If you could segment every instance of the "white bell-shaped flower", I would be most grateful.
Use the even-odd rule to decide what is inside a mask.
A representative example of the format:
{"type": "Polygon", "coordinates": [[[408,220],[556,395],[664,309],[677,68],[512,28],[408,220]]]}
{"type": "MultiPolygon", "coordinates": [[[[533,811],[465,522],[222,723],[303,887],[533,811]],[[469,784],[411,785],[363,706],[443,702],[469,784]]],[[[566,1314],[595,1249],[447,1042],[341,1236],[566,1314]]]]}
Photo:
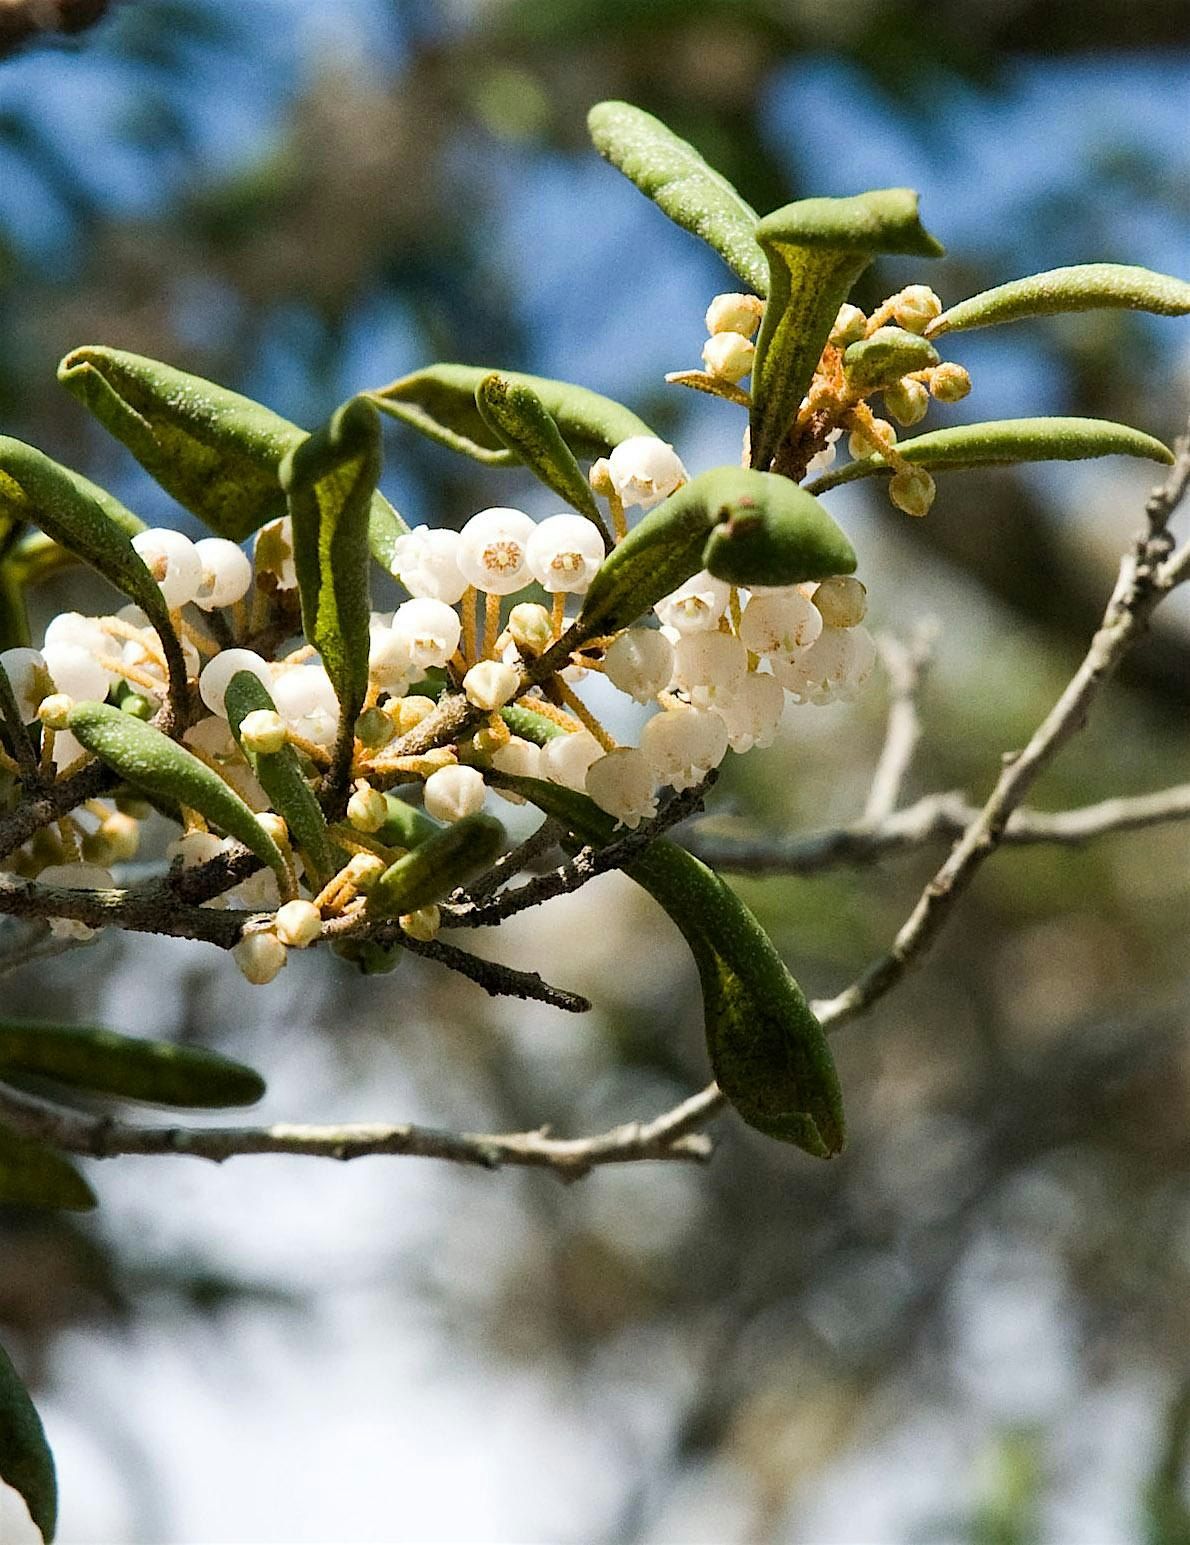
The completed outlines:
{"type": "Polygon", "coordinates": [[[46,645],[43,651],[46,666],[58,691],[76,699],[102,701],[106,696],[114,676],[99,663],[92,653],[80,645],[69,643],[54,643],[46,645]]]}
{"type": "Polygon", "coordinates": [[[654,610],[663,624],[681,634],[704,631],[716,627],[727,607],[730,595],[730,585],[700,570],[676,590],[656,603],[654,610]]]}
{"type": "Polygon", "coordinates": [[[751,596],[743,612],[740,625],[740,639],[747,649],[758,655],[774,659],[792,659],[816,640],[823,629],[823,615],[796,587],[769,591],[751,596]]]}
{"type": "Polygon", "coordinates": [[[132,537],[132,544],[161,589],[164,600],[171,610],[177,609],[193,600],[201,587],[203,578],[203,565],[194,543],[181,533],[168,528],[148,528],[132,537]]]}
{"type": "Polygon", "coordinates": [[[674,665],[674,647],[658,629],[632,628],[621,634],[608,649],[604,659],[605,671],[612,684],[639,703],[649,702],[667,688],[672,678],[674,665]]]}
{"type": "Polygon", "coordinates": [[[412,665],[418,670],[445,666],[458,648],[461,636],[461,624],[458,614],[445,602],[429,598],[418,598],[402,604],[395,613],[392,630],[398,641],[408,648],[412,665]]]}
{"type": "Polygon", "coordinates": [[[206,664],[199,677],[199,694],[210,711],[223,719],[227,717],[224,700],[227,687],[233,676],[242,671],[250,672],[267,686],[271,686],[271,672],[268,663],[255,651],[239,648],[222,650],[206,664]]]}
{"type": "Polygon", "coordinates": [[[687,480],[686,470],[672,446],[654,436],[631,436],[622,441],[612,450],[608,459],[608,468],[618,496],[625,507],[639,506],[647,510],[660,503],[687,480]]]}
{"type": "Polygon", "coordinates": [[[716,706],[730,701],[742,685],[747,672],[747,650],[740,639],[732,635],[716,631],[682,636],[675,647],[674,684],[685,692],[694,706],[702,708],[716,706]]]}
{"type": "Polygon", "coordinates": [[[484,805],[486,789],[481,773],[473,766],[451,765],[435,770],[426,780],[424,787],[424,802],[426,811],[437,819],[448,822],[455,822],[480,811],[484,805]]]}
{"type": "Polygon", "coordinates": [[[420,673],[414,665],[410,642],[405,636],[396,634],[390,625],[374,617],[370,625],[369,652],[369,676],[379,690],[394,698],[404,695],[413,679],[420,673]]]}
{"type": "Polygon", "coordinates": [[[232,541],[218,537],[208,537],[193,544],[201,562],[201,582],[193,598],[197,606],[207,611],[231,605],[243,599],[249,592],[252,582],[252,564],[245,551],[232,541]]]}
{"type": "Polygon", "coordinates": [[[466,672],[462,684],[465,695],[472,705],[484,710],[491,711],[501,707],[512,699],[521,685],[521,673],[514,667],[501,661],[489,659],[479,661],[466,672]]]}
{"type": "Polygon", "coordinates": [[[73,644],[86,649],[96,656],[113,654],[115,647],[112,638],[105,630],[100,619],[85,616],[77,612],[67,612],[56,615],[48,623],[44,631],[44,644],[73,644]]]}
{"type": "Polygon", "coordinates": [[[239,753],[228,722],[221,713],[200,719],[186,730],[183,736],[183,743],[205,757],[219,762],[235,758],[239,753]]]}
{"type": "Polygon", "coordinates": [[[496,770],[512,776],[538,778],[544,776],[541,767],[542,748],[532,742],[517,736],[513,736],[494,752],[491,759],[492,765],[496,770]]]}
{"type": "Polygon", "coordinates": [[[541,748],[540,777],[582,793],[586,787],[586,777],[591,766],[606,753],[594,735],[586,729],[553,737],[541,748]]]}
{"type": "Polygon", "coordinates": [[[634,829],[645,819],[650,819],[657,813],[656,778],[654,771],[644,754],[638,748],[620,748],[605,755],[591,765],[586,775],[585,790],[597,806],[616,818],[618,824],[634,829]]]}
{"type": "Polygon", "coordinates": [[[291,667],[277,674],[272,686],[272,695],[277,710],[296,733],[318,745],[329,745],[334,741],[338,727],[339,713],[338,700],[326,669],[316,663],[291,667]]]}
{"type": "Polygon", "coordinates": [[[777,681],[800,702],[821,705],[854,699],[870,679],[877,659],[877,652],[871,635],[863,625],[844,629],[825,627],[815,643],[791,662],[774,662],[773,668],[777,681]]]}
{"type": "Polygon", "coordinates": [[[461,534],[453,530],[419,527],[396,539],[390,570],[413,598],[429,598],[453,605],[461,598],[469,583],[460,566],[461,534]]]}
{"type": "Polygon", "coordinates": [[[532,576],[550,593],[584,593],[605,558],[604,542],[596,526],[583,516],[565,513],[548,518],[536,526],[528,542],[527,555],[532,576]]]}
{"type": "Polygon", "coordinates": [[[0,664],[7,674],[19,707],[23,723],[28,725],[36,722],[41,701],[56,689],[42,652],[23,646],[0,651],[0,664]]]}
{"type": "Polygon", "coordinates": [[[534,521],[522,511],[504,507],[493,507],[477,513],[462,528],[458,560],[460,568],[468,583],[489,593],[500,595],[512,594],[530,584],[532,576],[528,560],[528,545],[535,529],[534,521]]]}
{"type": "MultiPolygon", "coordinates": [[[[38,883],[47,887],[83,890],[108,889],[114,884],[110,870],[88,863],[49,865],[38,872],[38,883]]],[[[51,917],[49,921],[52,935],[58,939],[84,941],[94,937],[97,930],[89,925],[72,919],[51,917]]]]}
{"type": "Polygon", "coordinates": [[[716,711],[725,724],[731,749],[738,753],[745,753],[755,748],[763,748],[772,744],[785,709],[785,692],[773,675],[760,672],[750,672],[730,702],[717,705],[716,711]]]}
{"type": "Polygon", "coordinates": [[[641,733],[640,748],[661,783],[681,791],[698,783],[721,762],[728,749],[729,739],[726,725],[718,713],[707,710],[680,707],[665,710],[648,720],[641,733]]]}

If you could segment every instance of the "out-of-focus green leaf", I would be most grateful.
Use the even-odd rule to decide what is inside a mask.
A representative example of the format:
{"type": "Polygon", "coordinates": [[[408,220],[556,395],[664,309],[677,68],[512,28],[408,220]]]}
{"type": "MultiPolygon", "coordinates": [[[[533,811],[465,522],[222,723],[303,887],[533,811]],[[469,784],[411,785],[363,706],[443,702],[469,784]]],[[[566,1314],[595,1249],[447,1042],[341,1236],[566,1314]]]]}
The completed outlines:
{"type": "Polygon", "coordinates": [[[739,583],[787,584],[851,571],[857,562],[851,544],[827,512],[787,478],[742,468],[723,467],[698,475],[649,512],[605,560],[588,589],[578,622],[580,633],[588,637],[626,627],[706,564],[740,576],[739,583]]]}
{"type": "Polygon", "coordinates": [[[237,838],[275,872],[284,893],[290,883],[283,854],[248,806],[215,771],[157,729],[109,705],[78,701],[71,710],[68,725],[82,745],[135,788],[195,810],[216,827],[237,838]]]}
{"type": "Polygon", "coordinates": [[[503,849],[506,836],[502,823],[480,811],[442,828],[388,868],[368,894],[366,908],[368,915],[374,918],[392,917],[413,912],[440,900],[469,879],[487,869],[503,849]]]}
{"type": "Polygon", "coordinates": [[[57,1485],[54,1460],[38,1413],[4,1348],[0,1346],[0,1478],[23,1496],[32,1519],[40,1530],[47,1545],[54,1540],[57,1518],[57,1485]]]}
{"type": "Polygon", "coordinates": [[[593,142],[601,154],[662,209],[670,219],[711,246],[751,289],[763,297],[768,292],[768,274],[765,256],[754,235],[759,216],[721,173],[710,167],[696,149],[652,115],[628,103],[614,100],[598,103],[588,113],[588,126],[593,142]]]}
{"type": "MultiPolygon", "coordinates": [[[[720,877],[676,844],[660,839],[625,866],[625,873],[649,892],[684,934],[698,967],[703,993],[708,1051],[719,1088],[748,1124],[770,1136],[797,1146],[816,1157],[832,1157],[845,1145],[845,1127],[840,1087],[825,1035],[801,991],[753,914],[720,877]]],[[[568,828],[584,843],[600,848],[614,839],[614,822],[583,794],[534,779],[504,776],[497,784],[521,795],[568,828]]]]}
{"type": "Polygon", "coordinates": [[[0,562],[0,651],[15,647],[28,646],[32,640],[25,594],[25,586],[19,571],[9,558],[0,562]]]}
{"type": "Polygon", "coordinates": [[[386,794],[387,814],[385,820],[374,835],[379,842],[390,848],[414,848],[441,832],[442,826],[420,808],[392,794],[386,794]]]}
{"type": "Polygon", "coordinates": [[[1140,310],[1163,315],[1190,314],[1190,282],[1136,266],[1105,263],[1093,263],[1055,269],[1012,281],[972,296],[941,313],[925,330],[928,337],[938,337],[945,333],[1008,322],[1028,317],[1108,308],[1140,310]]]}
{"type": "MultiPolygon", "coordinates": [[[[84,346],[70,352],[59,365],[58,378],[121,441],[166,491],[220,535],[239,542],[266,523],[286,514],[286,500],[277,476],[281,460],[307,437],[304,430],[260,404],[205,379],[138,355],[100,346],[84,346]]],[[[375,556],[385,566],[395,524],[398,536],[408,528],[379,492],[373,498],[375,556]]]]}
{"type": "Polygon", "coordinates": [[[755,232],[770,268],[769,297],[758,340],[752,375],[750,438],[752,466],[766,471],[794,420],[841,306],[859,275],[879,253],[937,257],[944,250],[919,222],[916,192],[896,187],[845,198],[813,198],[786,205],[763,218],[755,232]]]}
{"type": "MultiPolygon", "coordinates": [[[[1085,459],[1111,455],[1127,455],[1169,464],[1174,459],[1169,449],[1156,439],[1126,425],[1096,419],[1043,417],[970,424],[935,431],[897,443],[897,453],[910,463],[931,470],[959,470],[982,466],[1032,461],[1085,459]]],[[[832,470],[804,486],[814,495],[864,477],[892,471],[882,456],[867,457],[832,470]]]]}
{"type": "Polygon", "coordinates": [[[924,337],[896,327],[880,327],[869,336],[851,345],[845,350],[843,363],[849,385],[866,393],[890,385],[908,373],[939,364],[938,353],[924,337]]]}
{"type": "Polygon", "coordinates": [[[227,686],[224,702],[231,730],[276,813],[286,821],[291,837],[320,889],[347,861],[331,839],[323,811],[304,775],[293,747],[286,745],[276,752],[253,752],[242,743],[241,730],[243,719],[252,711],[276,711],[274,702],[265,685],[252,672],[236,672],[227,686]]]}
{"type": "Polygon", "coordinates": [[[443,363],[418,370],[369,395],[379,408],[439,443],[489,465],[510,466],[518,463],[518,457],[485,421],[476,402],[476,392],[487,376],[498,374],[512,385],[530,387],[556,424],[566,444],[576,456],[592,458],[605,455],[625,438],[653,434],[649,427],[626,407],[583,387],[519,372],[495,371],[493,367],[443,363]]]}
{"type": "Polygon", "coordinates": [[[483,418],[510,450],[548,487],[592,522],[607,542],[607,534],[592,490],[556,423],[534,390],[523,383],[516,383],[497,373],[492,373],[481,382],[476,394],[477,405],[483,418]]]}
{"type": "Polygon", "coordinates": [[[362,707],[368,688],[370,610],[368,528],[371,500],[381,468],[380,416],[371,402],[358,396],[339,408],[325,426],[287,454],[278,470],[292,520],[295,564],[306,638],[319,652],[340,703],[342,725],[348,737],[362,707]]]}
{"type": "Polygon", "coordinates": [[[96,1199],[88,1184],[66,1158],[52,1148],[0,1124],[0,1202],[87,1211],[96,1206],[96,1199]]]}
{"type": "Polygon", "coordinates": [[[254,1104],[265,1092],[264,1080],[252,1069],[203,1049],[127,1036],[99,1028],[0,1022],[0,1078],[12,1073],[34,1075],[88,1091],[169,1106],[193,1108],[216,1108],[254,1104]]]}

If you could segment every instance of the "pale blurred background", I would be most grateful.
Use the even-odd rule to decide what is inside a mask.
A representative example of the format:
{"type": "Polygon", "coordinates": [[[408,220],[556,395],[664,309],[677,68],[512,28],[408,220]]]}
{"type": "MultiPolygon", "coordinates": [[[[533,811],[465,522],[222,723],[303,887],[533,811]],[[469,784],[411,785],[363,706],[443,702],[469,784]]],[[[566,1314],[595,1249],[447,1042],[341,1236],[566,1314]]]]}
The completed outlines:
{"type": "MultiPolygon", "coordinates": [[[[847,1156],[826,1167],[720,1119],[710,1167],[636,1166],[565,1188],[545,1175],[462,1173],[423,1161],[125,1160],[87,1167],[102,1209],[86,1220],[0,1209],[0,1334],[34,1385],[61,1467],[63,1545],[297,1545],[301,1542],[786,1542],[790,1545],[1186,1545],[1190,1359],[1190,1158],[1186,877],[1190,832],[1170,827],[1074,849],[1004,851],[985,871],[923,971],[836,1042],[853,1135],[847,1156]]],[[[100,480],[151,522],[189,522],[54,383],[56,359],[82,342],[117,344],[217,378],[312,426],[345,396],[439,357],[506,365],[574,379],[624,399],[673,440],[694,471],[738,456],[738,410],[663,386],[663,372],[697,364],[705,305],[730,276],[587,148],[582,120],[593,100],[620,95],[661,114],[767,209],[799,196],[910,183],[951,256],[925,273],[900,261],[866,278],[862,299],[926,278],[947,301],[1030,270],[1098,258],[1190,271],[1190,10],[1184,4],[857,0],[472,0],[133,0],[92,32],[0,62],[0,425],[100,480]]],[[[551,1124],[573,1135],[660,1110],[706,1081],[695,977],[679,938],[641,892],[615,876],[481,940],[483,949],[593,997],[587,1018],[505,1003],[412,958],[392,977],[361,980],[331,958],[299,959],[262,991],[208,946],[114,938],[6,979],[6,1009],[196,1040],[245,1058],[270,1079],[262,1120],[415,1119],[473,1130],[551,1124]]],[[[1002,750],[1020,745],[1080,655],[1151,480],[1148,467],[1109,463],[949,478],[925,523],[851,489],[832,500],[857,539],[877,625],[901,633],[936,615],[942,638],[924,702],[926,736],[909,791],[988,788],[1002,750]]],[[[975,392],[943,421],[1062,411],[1121,418],[1170,440],[1190,405],[1190,328],[1177,321],[1108,313],[962,336],[947,351],[971,369],[975,392]]],[[[1190,741],[1190,613],[1173,607],[1038,796],[1055,807],[1184,780],[1190,741]]],[[[835,992],[889,939],[941,854],[936,849],[874,869],[741,885],[811,995],[835,992]]],[[[858,706],[800,710],[783,742],[725,774],[715,807],[760,830],[810,829],[855,816],[881,739],[883,691],[858,706]]],[[[384,486],[408,519],[456,524],[491,502],[550,512],[516,473],[486,472],[391,427],[384,486]]],[[[38,595],[43,615],[93,598],[77,575],[38,595]]]]}

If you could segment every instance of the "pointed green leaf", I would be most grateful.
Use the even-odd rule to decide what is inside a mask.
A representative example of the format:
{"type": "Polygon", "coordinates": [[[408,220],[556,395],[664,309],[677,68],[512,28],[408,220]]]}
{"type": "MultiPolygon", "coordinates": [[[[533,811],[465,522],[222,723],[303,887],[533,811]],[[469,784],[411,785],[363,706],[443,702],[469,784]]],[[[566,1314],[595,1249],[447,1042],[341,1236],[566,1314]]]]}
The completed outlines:
{"type": "Polygon", "coordinates": [[[1190,314],[1190,282],[1136,266],[1100,262],[1056,269],[1012,281],[972,296],[943,312],[925,330],[931,338],[950,332],[1004,323],[1033,316],[1111,308],[1141,310],[1163,315],[1190,314]]]}
{"type": "Polygon", "coordinates": [[[754,235],[759,216],[724,176],[709,166],[697,150],[650,114],[625,102],[612,100],[596,104],[588,113],[588,128],[598,152],[626,176],[673,221],[711,246],[751,289],[763,297],[768,291],[768,274],[764,255],[754,235]]]}
{"type": "Polygon", "coordinates": [[[569,732],[561,725],[521,703],[509,704],[500,711],[502,718],[514,735],[538,745],[544,745],[550,740],[569,732]]]}
{"type": "Polygon", "coordinates": [[[266,753],[254,752],[244,746],[240,736],[242,720],[253,711],[276,711],[274,702],[266,686],[252,672],[236,672],[227,686],[224,700],[230,729],[246,759],[269,799],[273,810],[286,821],[292,840],[320,889],[348,861],[331,839],[323,811],[304,775],[293,746],[286,745],[276,752],[266,753]]]}
{"type": "Polygon", "coordinates": [[[54,1460],[38,1413],[4,1348],[0,1345],[0,1478],[23,1496],[31,1517],[48,1545],[53,1541],[57,1519],[57,1486],[54,1460]]]}
{"type": "Polygon", "coordinates": [[[0,1202],[86,1211],[96,1207],[96,1199],[90,1187],[70,1162],[53,1148],[0,1124],[0,1202]]]}
{"type": "Polygon", "coordinates": [[[388,868],[368,894],[366,909],[371,918],[393,917],[412,912],[441,900],[458,886],[490,867],[503,848],[506,838],[502,824],[494,818],[480,812],[441,828],[388,868]]]}
{"type": "Polygon", "coordinates": [[[755,231],[770,268],[769,297],[759,336],[753,369],[750,432],[752,466],[765,470],[771,464],[808,388],[838,312],[859,275],[879,253],[939,257],[944,250],[920,224],[915,192],[895,187],[846,198],[813,198],[787,205],[764,217],[755,231]]]}
{"type": "MultiPolygon", "coordinates": [[[[708,1054],[721,1091],[748,1124],[770,1136],[791,1143],[816,1157],[832,1157],[845,1145],[845,1127],[840,1088],[826,1036],[798,986],[755,917],[724,880],[683,849],[666,840],[658,840],[623,870],[652,896],[680,929],[696,959],[703,993],[708,1054]]],[[[529,778],[497,777],[496,783],[522,795],[591,846],[603,846],[615,838],[614,822],[584,794],[529,778]]]]}
{"type": "Polygon", "coordinates": [[[290,882],[283,854],[248,806],[215,771],[160,731],[114,707],[99,703],[77,702],[69,713],[69,727],[81,744],[135,788],[195,810],[215,826],[238,839],[276,874],[284,892],[290,882]]]}
{"type": "Polygon", "coordinates": [[[588,637],[626,627],[705,565],[714,564],[725,573],[752,575],[745,583],[787,584],[851,571],[857,562],[850,543],[828,513],[786,478],[741,468],[723,467],[698,475],[647,514],[607,558],[590,584],[579,618],[580,633],[588,637]],[[788,576],[762,579],[761,574],[788,576]]]}
{"type": "Polygon", "coordinates": [[[368,533],[369,508],[381,466],[380,420],[373,403],[357,396],[337,410],[326,425],[287,454],[278,470],[293,524],[294,558],[306,638],[319,652],[340,703],[343,724],[348,734],[361,710],[368,689],[370,607],[368,533]]]}
{"type": "MultiPolygon", "coordinates": [[[[931,470],[960,470],[982,466],[1034,461],[1084,459],[1119,454],[1170,464],[1173,454],[1160,441],[1126,425],[1096,419],[1040,417],[969,424],[935,431],[897,443],[897,453],[910,463],[931,470]]],[[[829,471],[804,487],[814,495],[864,477],[892,471],[881,456],[870,456],[829,471]]]]}
{"type": "Polygon", "coordinates": [[[476,393],[476,403],[484,420],[521,462],[562,499],[594,523],[607,542],[606,531],[592,490],[556,423],[534,390],[523,383],[516,383],[496,372],[482,379],[476,393]]]}
{"type": "MultiPolygon", "coordinates": [[[[305,431],[262,405],[203,378],[129,352],[98,346],[84,346],[69,353],[59,365],[58,379],[120,440],[165,490],[220,535],[239,542],[266,523],[286,515],[286,502],[277,475],[282,458],[306,438],[305,431]]],[[[379,492],[374,497],[376,559],[387,566],[385,556],[394,522],[400,534],[408,528],[379,492]]]]}
{"type": "Polygon", "coordinates": [[[265,1092],[264,1080],[252,1069],[203,1049],[127,1036],[99,1028],[0,1022],[0,1078],[13,1074],[32,1075],[92,1092],[177,1107],[216,1108],[254,1104],[265,1092]]]}
{"type": "Polygon", "coordinates": [[[923,337],[896,327],[880,327],[869,336],[851,345],[845,350],[843,363],[849,385],[865,394],[890,385],[908,373],[939,364],[938,351],[923,337]]]}
{"type": "Polygon", "coordinates": [[[427,814],[420,808],[392,794],[386,794],[387,816],[374,836],[385,847],[413,849],[444,830],[442,825],[427,814]]]}
{"type": "Polygon", "coordinates": [[[488,375],[499,374],[512,385],[527,386],[537,395],[573,454],[589,459],[605,455],[625,438],[653,433],[639,417],[615,402],[583,387],[519,372],[493,371],[493,367],[445,363],[418,370],[369,395],[379,408],[441,444],[489,465],[509,466],[517,464],[518,457],[485,421],[477,406],[475,393],[488,375]]]}

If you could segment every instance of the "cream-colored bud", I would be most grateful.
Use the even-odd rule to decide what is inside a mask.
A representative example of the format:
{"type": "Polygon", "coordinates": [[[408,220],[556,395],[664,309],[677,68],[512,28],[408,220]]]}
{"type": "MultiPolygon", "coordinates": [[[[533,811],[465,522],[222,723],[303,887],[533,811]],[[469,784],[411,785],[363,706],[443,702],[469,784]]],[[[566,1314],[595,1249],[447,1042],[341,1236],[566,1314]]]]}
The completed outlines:
{"type": "Polygon", "coordinates": [[[936,487],[933,477],[921,467],[907,467],[896,472],[890,480],[888,492],[892,503],[907,514],[917,517],[926,516],[934,500],[936,487]]]}
{"type": "Polygon", "coordinates": [[[708,308],[705,319],[708,334],[713,335],[727,332],[740,334],[749,339],[755,332],[764,313],[764,302],[753,294],[725,293],[716,296],[708,308]]]}
{"type": "Polygon", "coordinates": [[[414,695],[395,700],[389,700],[384,706],[384,712],[389,716],[398,735],[404,734],[413,729],[432,713],[436,707],[434,700],[426,696],[414,695]]]}
{"type": "Polygon", "coordinates": [[[107,847],[107,864],[132,861],[139,849],[140,826],[137,820],[116,810],[102,821],[97,834],[107,847]]]}
{"type": "Polygon", "coordinates": [[[521,673],[512,666],[496,660],[482,660],[468,670],[463,679],[463,689],[468,701],[478,708],[490,711],[501,707],[513,698],[521,684],[521,673]]]}
{"type": "Polygon", "coordinates": [[[382,859],[377,855],[368,853],[360,853],[352,856],[343,873],[348,882],[359,892],[366,893],[372,889],[387,867],[382,859]]]}
{"type": "Polygon", "coordinates": [[[285,745],[287,738],[287,729],[285,721],[275,710],[260,709],[249,712],[240,723],[240,740],[245,749],[257,754],[271,754],[277,752],[285,745]]]}
{"type": "Polygon", "coordinates": [[[848,451],[853,458],[858,459],[880,453],[883,449],[896,443],[896,432],[892,424],[882,418],[873,418],[869,429],[851,431],[848,441],[848,451]]]}
{"type": "Polygon", "coordinates": [[[863,621],[867,610],[867,588],[854,576],[842,575],[828,578],[819,584],[812,598],[814,605],[821,614],[824,622],[828,627],[843,628],[854,627],[863,621]]]}
{"type": "Polygon", "coordinates": [[[42,700],[37,711],[37,716],[42,725],[54,731],[62,731],[68,728],[70,712],[74,705],[74,699],[63,693],[53,693],[42,700]]]}
{"type": "Polygon", "coordinates": [[[384,824],[388,810],[387,802],[383,793],[366,784],[355,789],[348,801],[346,814],[349,822],[355,829],[365,833],[374,833],[384,824]]]}
{"type": "Polygon", "coordinates": [[[862,309],[850,304],[844,304],[840,308],[829,336],[830,344],[842,349],[864,337],[867,323],[867,319],[862,309]]]}
{"type": "Polygon", "coordinates": [[[588,475],[588,481],[594,492],[602,496],[606,497],[616,491],[616,485],[610,462],[606,457],[600,457],[591,465],[588,475]]]}
{"type": "Polygon", "coordinates": [[[919,423],[928,411],[930,392],[923,383],[907,376],[884,390],[883,399],[885,410],[900,424],[907,427],[919,423]]]}
{"type": "Polygon", "coordinates": [[[907,331],[920,334],[942,311],[941,299],[926,285],[914,285],[905,288],[895,297],[893,314],[896,325],[907,331]]]}
{"type": "Polygon", "coordinates": [[[280,847],[284,850],[288,849],[290,839],[288,825],[281,816],[271,811],[266,811],[258,814],[257,819],[259,823],[280,847]]]}
{"type": "Polygon", "coordinates": [[[949,404],[958,402],[967,396],[971,389],[971,380],[968,371],[959,364],[952,362],[944,362],[932,371],[930,377],[930,389],[935,398],[940,402],[949,404]]]}
{"type": "Polygon", "coordinates": [[[321,916],[318,908],[311,902],[300,898],[286,903],[277,910],[275,917],[275,928],[277,936],[283,945],[298,948],[306,948],[321,936],[321,916]]]}
{"type": "Polygon", "coordinates": [[[510,612],[507,623],[509,635],[523,655],[536,656],[544,652],[552,640],[553,633],[550,611],[539,603],[518,603],[510,612]]]}
{"type": "Polygon", "coordinates": [[[273,931],[258,931],[244,936],[234,948],[232,954],[242,974],[252,985],[265,985],[272,981],[286,964],[287,958],[286,947],[273,931]]]}
{"type": "Polygon", "coordinates": [[[481,757],[490,759],[500,750],[507,745],[512,737],[511,731],[501,718],[484,726],[474,734],[473,743],[475,750],[481,757]]]}
{"type": "Polygon", "coordinates": [[[398,921],[402,931],[416,940],[429,943],[436,937],[440,929],[441,916],[439,907],[434,903],[410,913],[401,915],[398,921]]]}
{"type": "Polygon", "coordinates": [[[721,332],[709,337],[702,350],[702,357],[707,370],[712,375],[720,379],[736,383],[751,372],[756,348],[749,339],[736,332],[721,332]]]}

